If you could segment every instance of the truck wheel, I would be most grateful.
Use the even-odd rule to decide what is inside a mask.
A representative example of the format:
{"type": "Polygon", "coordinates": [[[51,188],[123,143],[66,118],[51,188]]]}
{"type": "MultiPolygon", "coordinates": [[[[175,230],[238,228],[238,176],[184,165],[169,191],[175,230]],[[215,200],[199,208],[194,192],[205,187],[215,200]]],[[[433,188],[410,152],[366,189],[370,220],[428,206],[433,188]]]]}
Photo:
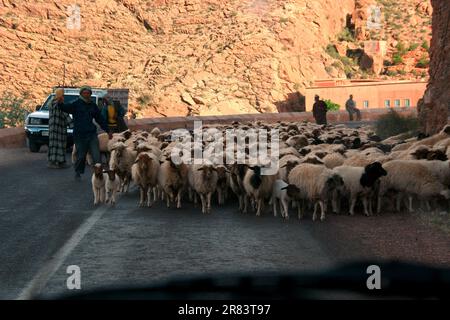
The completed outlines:
{"type": "Polygon", "coordinates": [[[39,152],[41,146],[37,143],[29,139],[27,139],[28,145],[30,152],[36,153],[39,152]]]}

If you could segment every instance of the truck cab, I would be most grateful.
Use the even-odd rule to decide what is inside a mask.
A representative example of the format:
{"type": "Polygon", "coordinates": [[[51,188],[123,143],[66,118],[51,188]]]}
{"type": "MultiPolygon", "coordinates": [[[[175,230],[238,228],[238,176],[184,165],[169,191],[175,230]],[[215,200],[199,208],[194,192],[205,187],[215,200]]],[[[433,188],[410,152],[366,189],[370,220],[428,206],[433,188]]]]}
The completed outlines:
{"type": "MultiPolygon", "coordinates": [[[[25,122],[25,130],[28,149],[32,152],[39,152],[42,145],[48,145],[49,137],[49,107],[53,97],[55,96],[55,91],[58,87],[55,87],[50,95],[46,99],[42,106],[37,106],[36,111],[27,115],[25,122]]],[[[79,88],[64,88],[64,103],[70,103],[76,100],[79,96],[79,88]]],[[[98,106],[101,106],[104,96],[108,93],[108,89],[92,89],[92,98],[98,106]]],[[[67,129],[67,148],[69,149],[73,144],[73,125],[71,122],[67,129]]]]}

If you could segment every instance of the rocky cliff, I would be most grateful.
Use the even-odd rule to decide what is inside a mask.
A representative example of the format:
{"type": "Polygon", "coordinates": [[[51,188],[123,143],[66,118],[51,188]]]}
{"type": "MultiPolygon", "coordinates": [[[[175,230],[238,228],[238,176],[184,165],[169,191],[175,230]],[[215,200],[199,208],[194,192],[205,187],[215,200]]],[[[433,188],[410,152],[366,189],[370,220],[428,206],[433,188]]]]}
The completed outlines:
{"type": "Polygon", "coordinates": [[[450,107],[450,1],[432,0],[433,10],[433,33],[430,50],[431,62],[429,71],[430,79],[424,97],[421,102],[419,108],[419,117],[422,131],[427,134],[433,134],[441,130],[448,121],[448,111],[450,107]]]}
{"type": "MultiPolygon", "coordinates": [[[[390,1],[337,0],[226,0],[115,0],[77,1],[80,8],[80,29],[68,28],[69,7],[73,0],[50,1],[40,0],[0,0],[0,92],[26,93],[33,102],[40,103],[51,87],[62,83],[64,64],[66,69],[65,84],[120,87],[130,88],[131,96],[130,106],[142,116],[166,116],[196,114],[202,115],[299,110],[302,105],[302,92],[316,79],[335,77],[363,77],[367,75],[360,65],[361,41],[377,36],[363,29],[367,19],[367,5],[374,4],[394,10],[390,1]],[[351,33],[348,38],[342,36],[346,32],[351,33]]],[[[423,10],[417,4],[425,1],[414,0],[414,10],[423,10]]],[[[409,7],[410,0],[396,1],[409,7]]]]}

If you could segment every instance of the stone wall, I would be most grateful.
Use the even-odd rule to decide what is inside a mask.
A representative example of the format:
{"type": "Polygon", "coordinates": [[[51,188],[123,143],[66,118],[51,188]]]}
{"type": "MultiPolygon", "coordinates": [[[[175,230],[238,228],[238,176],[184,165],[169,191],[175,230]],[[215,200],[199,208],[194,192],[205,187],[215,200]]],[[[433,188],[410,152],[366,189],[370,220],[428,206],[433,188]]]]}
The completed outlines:
{"type": "MultiPolygon", "coordinates": [[[[287,112],[285,113],[245,114],[221,116],[173,117],[147,118],[140,119],[128,120],[128,125],[131,130],[145,129],[150,130],[155,127],[157,127],[164,131],[178,128],[193,129],[195,120],[202,120],[202,125],[229,124],[236,121],[240,123],[245,123],[259,120],[264,122],[273,123],[279,121],[293,122],[310,121],[314,120],[311,112],[287,112]]],[[[0,129],[0,148],[10,148],[25,147],[25,141],[26,137],[23,128],[10,128],[6,129],[0,129]]],[[[376,120],[382,115],[387,113],[389,109],[370,109],[361,111],[362,121],[367,122],[371,122],[376,120]]],[[[348,113],[345,111],[338,111],[334,112],[329,112],[327,116],[329,123],[340,123],[348,121],[348,113]]],[[[416,108],[396,108],[396,111],[403,116],[416,115],[416,108]]]]}

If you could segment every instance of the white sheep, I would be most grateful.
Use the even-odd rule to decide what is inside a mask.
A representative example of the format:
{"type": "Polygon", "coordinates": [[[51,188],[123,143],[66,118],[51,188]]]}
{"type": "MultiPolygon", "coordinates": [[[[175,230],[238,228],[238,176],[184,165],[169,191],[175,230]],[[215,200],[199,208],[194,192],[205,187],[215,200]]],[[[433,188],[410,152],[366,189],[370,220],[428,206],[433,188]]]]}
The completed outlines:
{"type": "MultiPolygon", "coordinates": [[[[335,190],[342,190],[344,183],[342,177],[332,170],[322,165],[310,164],[300,164],[291,171],[288,177],[289,184],[286,189],[288,196],[299,201],[305,199],[311,201],[314,205],[313,221],[315,221],[317,217],[317,211],[319,205],[321,209],[321,215],[320,219],[323,221],[325,219],[326,205],[331,198],[332,194],[335,190]]],[[[302,216],[301,207],[299,203],[297,203],[298,208],[299,220],[302,216]]]]}
{"type": "MultiPolygon", "coordinates": [[[[449,200],[450,196],[450,192],[446,186],[440,182],[430,170],[420,161],[394,160],[386,163],[382,165],[387,172],[387,176],[381,178],[380,183],[377,206],[377,213],[381,212],[381,199],[388,191],[392,190],[408,197],[409,203],[408,208],[409,212],[413,212],[413,208],[412,203],[414,195],[415,196],[422,200],[428,200],[434,197],[441,196],[449,200]]],[[[397,202],[397,211],[399,208],[399,202],[397,202]]]]}
{"type": "Polygon", "coordinates": [[[289,219],[289,215],[288,211],[290,198],[287,194],[287,190],[286,189],[288,185],[286,182],[280,179],[278,179],[273,183],[272,198],[273,211],[275,218],[277,215],[277,206],[279,206],[282,218],[289,219]]]}
{"type": "Polygon", "coordinates": [[[217,169],[211,165],[201,164],[195,164],[190,166],[188,174],[188,179],[190,187],[199,195],[201,200],[202,206],[202,213],[211,213],[211,200],[212,194],[216,191],[218,179],[217,169]]]}
{"type": "Polygon", "coordinates": [[[162,192],[166,199],[166,203],[168,208],[170,207],[170,202],[176,201],[176,207],[181,209],[181,201],[182,195],[185,190],[187,186],[188,172],[188,167],[185,163],[175,164],[170,157],[165,160],[161,162],[157,180],[162,192]]]}
{"type": "Polygon", "coordinates": [[[116,174],[114,170],[107,170],[103,172],[107,174],[107,179],[105,184],[106,194],[106,203],[113,205],[115,205],[116,201],[116,195],[120,188],[120,179],[118,175],[116,174]]]}
{"type": "Polygon", "coordinates": [[[341,154],[337,152],[332,153],[328,154],[322,159],[322,160],[324,164],[327,168],[332,169],[339,166],[342,166],[345,160],[345,157],[341,154]]]}
{"type": "MultiPolygon", "coordinates": [[[[349,211],[350,215],[354,215],[354,207],[358,198],[361,197],[363,203],[365,216],[368,216],[372,214],[372,197],[378,186],[379,178],[386,175],[387,173],[379,162],[375,162],[364,167],[358,167],[344,166],[336,167],[333,171],[337,172],[342,178],[344,182],[344,193],[349,194],[349,204],[350,202],[349,211]]],[[[335,202],[333,206],[337,206],[335,202]]],[[[339,214],[339,208],[337,211],[339,214]]]]}
{"type": "Polygon", "coordinates": [[[105,183],[107,179],[107,175],[103,171],[102,164],[98,163],[96,164],[95,164],[93,168],[93,172],[91,180],[93,193],[94,195],[94,205],[97,205],[105,202],[105,183]]]}
{"type": "Polygon", "coordinates": [[[287,181],[287,178],[290,171],[301,162],[301,158],[294,155],[289,154],[280,158],[279,163],[279,167],[278,178],[284,181],[287,181]]]}
{"type": "Polygon", "coordinates": [[[150,132],[151,135],[155,137],[159,137],[159,136],[161,133],[160,129],[158,127],[154,127],[150,132]]]}
{"type": "Polygon", "coordinates": [[[141,152],[137,157],[131,169],[132,178],[134,183],[139,186],[140,192],[140,197],[139,206],[146,206],[151,207],[153,203],[152,200],[156,197],[152,193],[154,189],[157,185],[157,179],[158,173],[160,166],[159,159],[153,154],[149,152],[141,152]]]}
{"type": "Polygon", "coordinates": [[[131,183],[131,168],[137,156],[137,152],[129,148],[128,149],[123,142],[119,142],[112,146],[110,160],[109,164],[109,168],[113,170],[117,173],[121,180],[121,185],[120,192],[128,192],[130,181],[131,183]]]}

